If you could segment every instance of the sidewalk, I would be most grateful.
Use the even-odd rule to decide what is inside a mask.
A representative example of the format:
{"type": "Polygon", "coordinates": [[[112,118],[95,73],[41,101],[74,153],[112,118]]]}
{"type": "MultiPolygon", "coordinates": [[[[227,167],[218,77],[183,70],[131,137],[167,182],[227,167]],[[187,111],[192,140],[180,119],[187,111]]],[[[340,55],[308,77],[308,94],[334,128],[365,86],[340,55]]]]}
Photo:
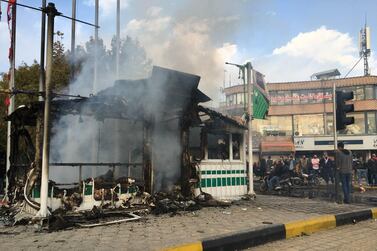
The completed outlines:
{"type": "Polygon", "coordinates": [[[206,238],[248,230],[253,228],[267,226],[312,218],[326,214],[334,214],[371,208],[367,205],[345,205],[309,199],[297,198],[290,198],[278,196],[258,195],[256,201],[240,201],[227,208],[207,208],[194,212],[185,212],[172,217],[165,215],[157,217],[149,215],[138,222],[130,222],[117,225],[87,229],[75,229],[50,233],[36,233],[32,226],[0,227],[0,242],[3,250],[25,249],[29,250],[38,249],[66,249],[82,250],[93,249],[100,250],[116,248],[124,250],[157,250],[182,244],[196,242],[206,238]]]}

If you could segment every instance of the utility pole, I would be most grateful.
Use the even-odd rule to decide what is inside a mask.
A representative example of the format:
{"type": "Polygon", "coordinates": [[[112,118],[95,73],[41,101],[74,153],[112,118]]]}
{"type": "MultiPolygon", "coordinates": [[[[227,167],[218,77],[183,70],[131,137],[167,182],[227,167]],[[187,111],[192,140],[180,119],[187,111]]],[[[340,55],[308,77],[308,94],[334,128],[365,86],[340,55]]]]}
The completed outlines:
{"type": "Polygon", "coordinates": [[[50,141],[50,110],[51,98],[52,63],[53,46],[54,36],[54,17],[60,14],[55,7],[55,3],[48,3],[48,6],[44,10],[47,14],[48,19],[47,28],[47,45],[46,76],[45,98],[44,111],[43,143],[42,167],[41,186],[41,197],[40,210],[37,215],[40,217],[47,217],[49,213],[47,206],[48,192],[49,170],[49,163],[50,141]]]}
{"type": "MultiPolygon", "coordinates": [[[[17,7],[16,2],[12,5],[12,20],[11,24],[12,28],[11,33],[11,60],[10,65],[11,67],[10,72],[10,76],[9,89],[11,89],[15,88],[15,67],[16,45],[16,11],[17,7]]],[[[11,153],[11,132],[12,128],[11,121],[7,121],[7,141],[6,164],[6,185],[5,198],[9,197],[8,196],[9,180],[7,175],[9,170],[10,170],[11,165],[10,161],[11,153]]],[[[15,96],[11,94],[8,110],[8,115],[12,114],[14,112],[15,108],[15,96]]]]}
{"type": "Polygon", "coordinates": [[[76,0],[72,0],[72,12],[71,31],[71,78],[73,81],[75,73],[74,71],[75,57],[75,49],[76,31],[76,20],[75,22],[76,16],[76,0]]]}
{"type": "Polygon", "coordinates": [[[120,60],[119,56],[120,58],[120,0],[117,0],[116,19],[116,78],[119,79],[119,75],[120,71],[119,66],[120,60]]]}
{"type": "Polygon", "coordinates": [[[97,90],[98,74],[98,37],[99,29],[98,31],[99,17],[99,0],[95,0],[95,26],[94,47],[95,48],[94,55],[94,79],[93,84],[92,93],[95,94],[97,90]]]}
{"type": "MultiPolygon", "coordinates": [[[[99,22],[99,0],[95,0],[95,23],[94,46],[94,72],[93,83],[92,92],[94,95],[97,91],[98,85],[98,50],[99,30],[98,26],[99,22]]],[[[94,126],[98,127],[98,132],[97,137],[93,137],[92,157],[92,161],[95,162],[99,162],[100,140],[100,123],[96,120],[94,126]]],[[[92,176],[93,178],[97,176],[97,167],[92,167],[92,176]]]]}
{"type": "MultiPolygon", "coordinates": [[[[116,79],[120,79],[120,0],[117,0],[116,13],[116,60],[115,65],[116,63],[116,79]]],[[[114,138],[114,147],[115,145],[114,154],[114,159],[118,161],[119,161],[120,157],[120,143],[119,132],[121,127],[120,125],[121,121],[117,118],[114,122],[115,124],[114,128],[115,132],[113,136],[114,138]]]]}
{"type": "Polygon", "coordinates": [[[247,62],[245,66],[246,67],[247,83],[247,102],[248,106],[247,109],[248,117],[247,115],[248,127],[248,153],[249,171],[248,169],[249,184],[248,193],[251,195],[255,195],[253,187],[253,161],[252,140],[252,115],[253,117],[252,108],[252,89],[254,82],[254,76],[252,82],[252,67],[251,62],[247,62]]]}
{"type": "MultiPolygon", "coordinates": [[[[248,161],[249,165],[248,172],[248,177],[249,181],[248,192],[249,195],[255,195],[253,184],[253,172],[252,165],[253,167],[252,136],[252,115],[253,117],[252,108],[252,90],[255,80],[254,73],[252,76],[252,67],[251,62],[247,62],[245,65],[241,65],[227,62],[225,64],[233,65],[239,68],[242,73],[242,78],[244,82],[244,87],[245,85],[245,68],[246,70],[246,77],[247,93],[247,97],[245,98],[245,102],[247,105],[247,109],[245,109],[246,116],[246,120],[248,125],[248,161]]],[[[244,93],[246,93],[245,87],[244,89],[244,93]]]]}
{"type": "MultiPolygon", "coordinates": [[[[39,84],[39,91],[42,92],[44,91],[45,87],[45,46],[46,26],[46,13],[42,11],[41,18],[41,40],[40,49],[41,47],[40,54],[40,65],[39,84]]],[[[46,0],[42,0],[42,9],[45,9],[46,7],[46,0]]],[[[38,97],[39,101],[43,101],[43,97],[41,96],[38,97]]]]}

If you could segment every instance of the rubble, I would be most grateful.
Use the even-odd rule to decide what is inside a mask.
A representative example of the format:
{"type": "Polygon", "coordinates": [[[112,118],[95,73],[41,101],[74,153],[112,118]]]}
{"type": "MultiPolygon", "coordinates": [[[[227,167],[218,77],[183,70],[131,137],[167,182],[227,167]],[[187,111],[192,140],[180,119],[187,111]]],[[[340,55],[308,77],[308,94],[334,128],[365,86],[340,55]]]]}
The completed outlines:
{"type": "MultiPolygon", "coordinates": [[[[117,224],[141,219],[143,215],[150,214],[156,215],[169,214],[173,216],[181,212],[194,212],[205,207],[228,207],[232,203],[228,201],[220,201],[216,200],[209,194],[203,192],[196,197],[192,196],[186,197],[182,195],[180,186],[176,186],[169,192],[159,192],[152,195],[146,192],[142,192],[142,188],[136,186],[134,179],[124,178],[119,179],[116,181],[127,185],[128,188],[132,188],[133,193],[120,193],[119,188],[122,186],[117,186],[113,187],[108,184],[109,180],[106,177],[102,176],[94,179],[95,188],[97,187],[93,193],[93,200],[99,202],[98,206],[94,205],[90,210],[78,210],[85,199],[83,194],[78,192],[83,187],[77,187],[69,189],[55,189],[55,196],[61,201],[62,206],[52,212],[48,218],[46,227],[38,230],[55,231],[79,227],[83,228],[117,224]],[[115,200],[119,206],[115,208],[115,200]],[[114,196],[117,192],[121,194],[118,196],[114,196]]],[[[2,206],[0,213],[0,220],[3,225],[11,226],[17,224],[21,224],[38,223],[39,219],[34,217],[37,211],[24,201],[10,207],[2,206]]],[[[93,179],[88,179],[84,182],[91,182],[93,179]]]]}
{"type": "MultiPolygon", "coordinates": [[[[121,156],[104,158],[113,162],[99,163],[99,159],[94,163],[79,162],[67,164],[64,160],[73,158],[62,158],[56,153],[56,163],[48,163],[48,167],[61,168],[77,168],[77,173],[69,179],[70,184],[59,184],[50,180],[47,188],[48,192],[47,205],[51,215],[48,220],[50,231],[73,227],[89,227],[138,220],[146,212],[158,215],[169,213],[173,215],[181,211],[195,211],[205,207],[228,207],[232,202],[216,200],[201,184],[205,180],[202,168],[205,148],[209,146],[205,136],[210,132],[223,133],[230,135],[235,134],[234,141],[238,148],[242,134],[246,128],[241,124],[217,112],[199,105],[211,99],[198,89],[199,76],[154,66],[151,76],[147,79],[133,80],[117,80],[114,85],[101,91],[94,96],[69,99],[54,99],[51,103],[51,112],[57,121],[66,115],[79,116],[79,122],[84,123],[82,116],[87,116],[104,123],[106,119],[125,128],[114,130],[112,126],[98,128],[98,156],[101,150],[110,155],[116,150],[122,150],[121,156]],[[194,150],[190,148],[190,131],[193,127],[198,129],[195,138],[199,143],[194,150]],[[84,173],[82,168],[92,168],[92,174],[84,173]],[[95,176],[97,168],[104,170],[101,175],[95,176]],[[125,144],[121,145],[112,143],[115,138],[125,144]]],[[[11,213],[7,214],[12,224],[32,221],[40,208],[41,196],[40,182],[42,155],[41,151],[43,102],[34,102],[20,107],[7,117],[7,121],[12,121],[12,142],[11,167],[7,174],[9,180],[8,197],[12,206],[11,213]],[[35,146],[31,136],[34,131],[36,135],[35,146]]],[[[227,186],[245,186],[245,172],[243,165],[236,170],[226,170],[233,173],[223,173],[217,170],[217,174],[232,175],[227,186]]],[[[56,129],[56,134],[73,123],[67,123],[56,129]]],[[[223,151],[220,166],[225,166],[224,158],[228,155],[223,151]]],[[[85,145],[81,150],[87,153],[87,145],[85,145]]],[[[49,177],[58,181],[61,176],[49,177]]],[[[90,133],[90,143],[94,139],[90,133]]],[[[70,139],[66,145],[75,141],[70,139]]],[[[222,141],[223,149],[226,141],[222,141]]]]}

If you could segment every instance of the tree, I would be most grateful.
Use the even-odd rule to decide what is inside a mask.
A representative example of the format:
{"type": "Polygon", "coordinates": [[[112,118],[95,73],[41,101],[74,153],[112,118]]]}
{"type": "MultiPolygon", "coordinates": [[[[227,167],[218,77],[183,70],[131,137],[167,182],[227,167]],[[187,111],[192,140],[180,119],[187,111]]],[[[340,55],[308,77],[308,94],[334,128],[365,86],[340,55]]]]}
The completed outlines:
{"type": "MultiPolygon", "coordinates": [[[[120,42],[119,60],[120,62],[120,77],[123,78],[132,78],[130,79],[144,78],[148,75],[151,70],[152,66],[152,62],[147,56],[145,49],[142,47],[137,39],[134,39],[127,35],[126,39],[121,39],[120,42]]],[[[116,39],[114,36],[111,42],[111,48],[108,53],[111,58],[111,64],[113,64],[113,69],[115,69],[116,45],[116,39]]]]}
{"type": "Polygon", "coordinates": [[[65,51],[64,44],[59,41],[55,41],[53,47],[53,58],[52,73],[52,77],[53,91],[57,92],[61,92],[66,89],[68,88],[70,82],[71,76],[71,68],[70,66],[68,57],[65,51]]]}

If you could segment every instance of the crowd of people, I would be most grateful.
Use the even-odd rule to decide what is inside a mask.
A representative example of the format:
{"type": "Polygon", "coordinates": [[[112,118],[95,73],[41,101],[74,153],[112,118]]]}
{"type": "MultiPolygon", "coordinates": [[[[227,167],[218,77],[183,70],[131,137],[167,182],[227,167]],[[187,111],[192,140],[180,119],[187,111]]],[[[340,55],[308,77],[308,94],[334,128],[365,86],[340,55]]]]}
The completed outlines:
{"type": "MultiPolygon", "coordinates": [[[[333,157],[329,157],[326,152],[319,158],[315,153],[311,156],[303,155],[297,158],[293,155],[287,156],[281,156],[277,159],[273,160],[270,155],[266,159],[262,157],[258,163],[254,162],[253,168],[255,175],[261,177],[262,180],[267,174],[270,177],[269,182],[270,185],[278,184],[280,180],[286,176],[302,176],[302,174],[312,174],[322,178],[326,184],[334,184],[335,180],[335,171],[336,165],[333,157]]],[[[365,185],[370,186],[377,186],[377,159],[376,154],[372,154],[371,158],[366,160],[361,156],[353,156],[352,163],[351,181],[358,184],[361,188],[365,185]]]]}

